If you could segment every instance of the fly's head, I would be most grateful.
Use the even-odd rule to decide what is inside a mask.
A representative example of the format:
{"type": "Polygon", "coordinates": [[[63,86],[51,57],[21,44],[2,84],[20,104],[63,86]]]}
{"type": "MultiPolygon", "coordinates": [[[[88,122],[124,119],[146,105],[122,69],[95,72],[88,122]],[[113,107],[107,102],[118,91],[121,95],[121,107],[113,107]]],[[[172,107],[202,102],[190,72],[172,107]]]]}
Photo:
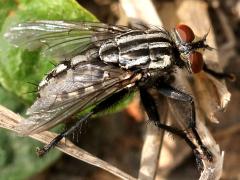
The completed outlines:
{"type": "Polygon", "coordinates": [[[202,38],[198,39],[196,38],[194,33],[190,27],[186,25],[182,24],[176,26],[172,34],[173,34],[173,38],[177,49],[178,50],[181,61],[183,61],[185,66],[189,71],[191,73],[199,73],[203,68],[204,64],[202,52],[202,51],[206,49],[210,50],[214,49],[212,48],[206,44],[206,38],[208,34],[207,34],[202,38]]]}

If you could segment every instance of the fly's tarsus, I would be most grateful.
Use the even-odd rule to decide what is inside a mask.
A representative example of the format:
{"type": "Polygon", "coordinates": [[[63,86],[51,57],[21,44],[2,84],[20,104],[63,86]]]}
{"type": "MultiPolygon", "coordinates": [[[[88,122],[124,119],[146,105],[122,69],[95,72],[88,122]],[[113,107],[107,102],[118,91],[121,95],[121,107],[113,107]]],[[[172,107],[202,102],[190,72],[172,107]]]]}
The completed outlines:
{"type": "Polygon", "coordinates": [[[207,67],[206,63],[203,68],[204,71],[209,74],[213,76],[218,79],[223,79],[228,80],[233,82],[236,81],[236,75],[232,73],[218,72],[215,71],[207,67]]]}

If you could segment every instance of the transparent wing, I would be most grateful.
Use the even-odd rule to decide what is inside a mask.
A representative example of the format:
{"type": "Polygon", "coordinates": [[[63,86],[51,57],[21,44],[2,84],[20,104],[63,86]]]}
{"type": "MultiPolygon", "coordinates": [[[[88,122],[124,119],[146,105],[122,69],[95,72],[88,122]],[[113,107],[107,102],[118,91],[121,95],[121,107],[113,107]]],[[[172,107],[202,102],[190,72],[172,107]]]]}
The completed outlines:
{"type": "Polygon", "coordinates": [[[44,54],[49,55],[56,57],[61,60],[69,59],[74,56],[80,54],[87,49],[92,45],[100,45],[104,41],[110,38],[112,38],[117,34],[125,32],[129,30],[126,26],[119,26],[107,25],[102,23],[92,22],[76,22],[54,21],[37,21],[35,22],[31,22],[20,24],[12,28],[5,34],[5,38],[9,40],[12,44],[32,51],[45,46],[44,54]]]}
{"type": "Polygon", "coordinates": [[[40,96],[35,102],[32,106],[27,112],[28,118],[20,123],[19,127],[20,133],[26,135],[41,132],[48,129],[52,127],[73,115],[77,113],[86,109],[86,108],[96,104],[112,94],[119,91],[124,88],[129,84],[131,84],[131,73],[120,69],[116,67],[108,66],[102,63],[96,62],[92,63],[86,62],[74,68],[74,70],[70,69],[64,74],[62,74],[58,77],[53,78],[49,80],[48,84],[40,89],[40,96]]]}
{"type": "Polygon", "coordinates": [[[190,104],[186,102],[170,99],[168,97],[168,102],[169,106],[174,118],[178,124],[174,124],[178,127],[185,129],[187,129],[188,125],[191,120],[192,111],[191,110],[191,104],[190,104]]]}

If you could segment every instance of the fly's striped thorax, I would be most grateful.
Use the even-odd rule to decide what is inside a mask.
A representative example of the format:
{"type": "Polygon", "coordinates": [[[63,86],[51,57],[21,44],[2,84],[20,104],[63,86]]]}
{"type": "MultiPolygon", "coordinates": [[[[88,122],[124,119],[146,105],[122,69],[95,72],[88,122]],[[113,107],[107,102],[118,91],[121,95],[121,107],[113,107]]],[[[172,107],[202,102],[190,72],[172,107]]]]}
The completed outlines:
{"type": "Polygon", "coordinates": [[[137,30],[132,30],[125,33],[117,36],[113,39],[111,39],[101,45],[99,52],[100,58],[106,63],[113,63],[117,64],[121,67],[127,69],[133,69],[131,68],[140,69],[163,69],[172,65],[173,58],[172,47],[173,49],[171,37],[169,36],[168,32],[161,30],[149,30],[145,31],[137,30]]]}

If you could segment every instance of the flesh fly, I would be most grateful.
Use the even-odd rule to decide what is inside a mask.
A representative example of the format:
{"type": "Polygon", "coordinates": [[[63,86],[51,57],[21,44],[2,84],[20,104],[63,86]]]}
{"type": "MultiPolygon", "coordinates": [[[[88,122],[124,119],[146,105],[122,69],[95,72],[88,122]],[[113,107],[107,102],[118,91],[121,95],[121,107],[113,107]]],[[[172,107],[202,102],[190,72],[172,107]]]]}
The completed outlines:
{"type": "Polygon", "coordinates": [[[199,39],[196,38],[191,28],[183,24],[176,26],[172,31],[168,31],[163,28],[151,26],[145,26],[141,29],[137,28],[129,28],[125,26],[117,26],[91,22],[40,21],[23,23],[11,28],[4,36],[13,44],[31,51],[40,48],[44,48],[44,53],[56,58],[59,63],[40,83],[38,87],[38,97],[34,103],[27,111],[27,119],[22,121],[19,125],[20,134],[29,135],[48,130],[72,116],[87,109],[89,109],[74,126],[58,135],[52,142],[39,150],[39,155],[45,154],[50,148],[55,146],[62,138],[70,134],[85,121],[95,114],[105,110],[115,104],[128,94],[135,91],[139,91],[143,106],[151,121],[158,127],[183,138],[192,149],[198,159],[200,153],[196,146],[198,146],[206,158],[211,162],[214,157],[207,147],[203,144],[196,127],[196,122],[195,107],[193,99],[190,95],[172,86],[173,78],[176,69],[186,70],[191,74],[198,73],[204,71],[211,74],[217,78],[224,78],[230,76],[223,73],[219,73],[209,69],[204,62],[202,54],[202,50],[212,50],[206,43],[206,36],[199,39]],[[187,128],[183,130],[161,123],[156,103],[148,90],[150,89],[156,89],[158,93],[168,98],[181,102],[188,103],[190,108],[187,111],[190,115],[186,122],[188,122],[187,128]],[[191,131],[194,134],[195,142],[190,141],[187,131],[191,131]]]}

